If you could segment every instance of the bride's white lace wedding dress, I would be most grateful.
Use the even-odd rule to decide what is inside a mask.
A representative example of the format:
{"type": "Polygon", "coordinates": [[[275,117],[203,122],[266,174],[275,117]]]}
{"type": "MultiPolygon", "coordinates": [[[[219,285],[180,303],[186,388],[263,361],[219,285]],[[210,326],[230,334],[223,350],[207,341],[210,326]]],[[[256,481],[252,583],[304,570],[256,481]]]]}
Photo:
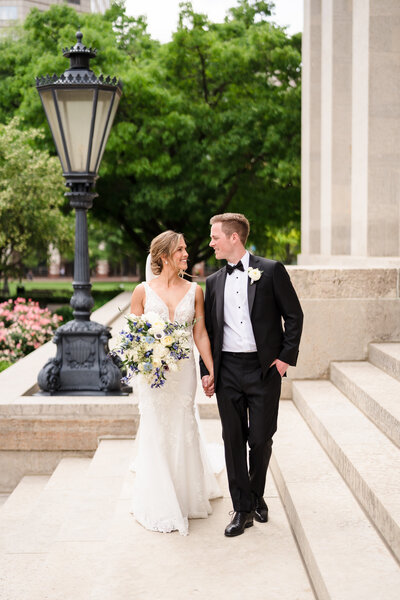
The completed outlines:
{"type": "MultiPolygon", "coordinates": [[[[149,530],[164,532],[179,531],[183,536],[188,534],[188,518],[206,518],[212,511],[209,500],[221,496],[219,486],[206,454],[205,447],[201,438],[195,412],[196,368],[192,349],[190,358],[183,360],[179,371],[168,373],[166,382],[162,388],[150,388],[149,384],[139,375],[134,380],[134,391],[138,397],[140,416],[138,452],[133,468],[136,472],[131,511],[138,522],[149,530]]],[[[176,307],[174,320],[183,323],[192,323],[195,315],[195,295],[196,283],[192,283],[188,291],[176,307]]],[[[156,312],[165,320],[169,318],[168,308],[163,301],[148,284],[144,283],[146,297],[145,312],[156,312]]]]}

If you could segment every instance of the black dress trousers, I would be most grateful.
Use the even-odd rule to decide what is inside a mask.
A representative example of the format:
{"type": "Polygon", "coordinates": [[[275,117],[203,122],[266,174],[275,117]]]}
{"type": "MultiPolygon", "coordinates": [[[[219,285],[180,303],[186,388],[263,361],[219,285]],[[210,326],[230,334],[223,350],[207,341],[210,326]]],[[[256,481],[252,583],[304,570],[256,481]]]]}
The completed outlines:
{"type": "Polygon", "coordinates": [[[235,511],[250,511],[254,509],[256,499],[264,496],[266,474],[271,454],[272,437],[276,431],[281,385],[281,377],[275,366],[271,367],[264,377],[257,353],[249,353],[223,352],[216,391],[218,405],[222,426],[229,487],[235,511]],[[247,443],[249,448],[247,453],[247,443]]]}

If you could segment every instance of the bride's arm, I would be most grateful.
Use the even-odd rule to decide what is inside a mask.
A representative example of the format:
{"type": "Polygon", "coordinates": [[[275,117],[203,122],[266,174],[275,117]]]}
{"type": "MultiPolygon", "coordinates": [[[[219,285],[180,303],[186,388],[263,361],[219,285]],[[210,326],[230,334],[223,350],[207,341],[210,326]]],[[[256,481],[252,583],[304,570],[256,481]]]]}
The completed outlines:
{"type": "Polygon", "coordinates": [[[141,316],[144,312],[145,292],[143,284],[139,284],[134,290],[131,299],[130,312],[137,316],[141,316]]]}
{"type": "Polygon", "coordinates": [[[214,369],[210,342],[205,325],[204,310],[204,299],[203,292],[199,284],[196,288],[195,305],[195,323],[193,331],[193,335],[196,346],[207,369],[211,377],[213,377],[214,369]]]}

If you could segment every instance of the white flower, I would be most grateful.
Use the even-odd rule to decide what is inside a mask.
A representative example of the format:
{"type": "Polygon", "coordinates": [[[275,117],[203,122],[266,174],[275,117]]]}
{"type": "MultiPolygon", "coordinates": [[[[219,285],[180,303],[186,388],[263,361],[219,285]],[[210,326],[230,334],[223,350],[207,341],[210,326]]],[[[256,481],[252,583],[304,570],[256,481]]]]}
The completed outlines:
{"type": "Polygon", "coordinates": [[[168,353],[169,352],[168,348],[158,344],[153,349],[153,360],[161,359],[165,357],[168,353]]]}
{"type": "Polygon", "coordinates": [[[249,267],[248,270],[248,275],[251,280],[251,285],[256,281],[257,281],[260,279],[263,272],[256,268],[249,267]]]}
{"type": "Polygon", "coordinates": [[[160,341],[163,346],[170,346],[173,342],[174,341],[172,336],[170,335],[165,335],[160,341]]]}
{"type": "Polygon", "coordinates": [[[135,348],[129,348],[126,352],[126,357],[130,360],[137,361],[138,357],[137,349],[135,348]]]}
{"type": "Polygon", "coordinates": [[[162,336],[164,331],[165,325],[166,324],[161,321],[159,321],[154,323],[148,331],[149,333],[155,337],[159,337],[158,338],[162,336]]]}
{"type": "Polygon", "coordinates": [[[158,325],[160,324],[164,326],[164,324],[159,315],[155,312],[150,311],[143,314],[142,317],[143,318],[153,326],[156,324],[158,325]]]}

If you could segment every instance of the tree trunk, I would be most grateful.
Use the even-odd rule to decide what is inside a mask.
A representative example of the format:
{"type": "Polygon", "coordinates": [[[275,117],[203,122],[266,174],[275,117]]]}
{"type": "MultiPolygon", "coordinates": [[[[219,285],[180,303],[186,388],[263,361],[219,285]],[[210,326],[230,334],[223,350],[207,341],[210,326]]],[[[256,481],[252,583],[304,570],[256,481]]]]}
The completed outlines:
{"type": "Polygon", "coordinates": [[[3,282],[2,294],[5,296],[9,296],[10,294],[10,292],[8,282],[8,277],[5,273],[4,277],[3,282]]]}

